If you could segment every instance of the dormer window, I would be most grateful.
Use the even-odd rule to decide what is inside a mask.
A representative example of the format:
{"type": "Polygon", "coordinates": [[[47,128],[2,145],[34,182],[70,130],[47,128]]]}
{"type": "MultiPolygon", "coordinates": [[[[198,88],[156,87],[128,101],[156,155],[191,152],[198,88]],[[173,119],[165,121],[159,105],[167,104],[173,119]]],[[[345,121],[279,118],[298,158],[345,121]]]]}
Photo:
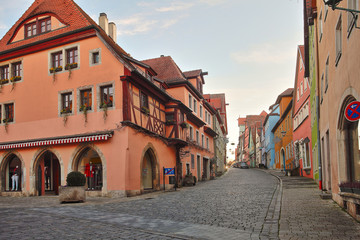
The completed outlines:
{"type": "Polygon", "coordinates": [[[49,16],[48,18],[40,19],[36,19],[36,21],[25,25],[25,37],[27,38],[43,33],[51,31],[51,19],[49,16]]]}

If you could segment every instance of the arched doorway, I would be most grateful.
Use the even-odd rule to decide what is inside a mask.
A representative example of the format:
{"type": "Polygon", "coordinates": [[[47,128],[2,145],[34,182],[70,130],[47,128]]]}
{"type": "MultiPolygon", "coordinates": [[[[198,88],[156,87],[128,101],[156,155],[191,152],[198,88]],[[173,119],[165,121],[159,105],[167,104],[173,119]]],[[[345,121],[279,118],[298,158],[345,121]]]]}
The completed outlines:
{"type": "Polygon", "coordinates": [[[1,191],[22,191],[23,176],[22,171],[22,164],[20,159],[14,154],[10,154],[5,160],[3,165],[1,169],[1,191]]]}
{"type": "Polygon", "coordinates": [[[141,175],[142,189],[147,190],[153,190],[158,188],[159,172],[157,167],[155,155],[151,149],[148,149],[145,154],[143,158],[142,168],[141,171],[141,175]]]}
{"type": "Polygon", "coordinates": [[[340,146],[340,155],[346,161],[339,164],[345,164],[345,170],[346,168],[345,176],[344,180],[353,182],[356,181],[360,181],[360,161],[359,146],[359,142],[358,121],[354,122],[348,121],[345,117],[345,110],[347,105],[351,102],[357,100],[352,96],[347,96],[344,101],[340,111],[339,122],[338,128],[340,132],[340,136],[341,141],[340,146]]]}
{"type": "Polygon", "coordinates": [[[88,191],[101,191],[103,186],[103,168],[101,159],[98,153],[93,149],[89,147],[86,147],[86,148],[82,150],[78,156],[78,157],[75,162],[74,170],[77,171],[84,173],[86,177],[86,184],[85,186],[88,191]]]}
{"type": "Polygon", "coordinates": [[[281,149],[281,154],[282,162],[282,166],[285,172],[286,168],[286,164],[285,153],[284,149],[281,149]]]}
{"type": "Polygon", "coordinates": [[[37,163],[35,167],[36,190],[38,195],[41,196],[47,194],[51,195],[53,194],[57,195],[59,194],[58,190],[61,182],[61,171],[59,161],[55,154],[50,151],[44,151],[38,159],[37,163]]]}

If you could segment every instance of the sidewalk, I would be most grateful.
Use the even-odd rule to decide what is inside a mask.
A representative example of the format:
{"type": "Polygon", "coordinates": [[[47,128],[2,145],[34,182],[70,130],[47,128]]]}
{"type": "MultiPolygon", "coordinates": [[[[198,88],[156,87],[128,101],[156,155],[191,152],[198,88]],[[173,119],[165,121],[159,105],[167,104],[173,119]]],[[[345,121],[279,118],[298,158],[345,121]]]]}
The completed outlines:
{"type": "Polygon", "coordinates": [[[360,224],[344,211],[332,200],[324,200],[320,198],[320,191],[317,184],[311,179],[303,177],[287,177],[282,171],[266,170],[265,171],[279,178],[282,183],[282,191],[281,212],[279,222],[279,239],[336,239],[360,239],[360,224]]]}

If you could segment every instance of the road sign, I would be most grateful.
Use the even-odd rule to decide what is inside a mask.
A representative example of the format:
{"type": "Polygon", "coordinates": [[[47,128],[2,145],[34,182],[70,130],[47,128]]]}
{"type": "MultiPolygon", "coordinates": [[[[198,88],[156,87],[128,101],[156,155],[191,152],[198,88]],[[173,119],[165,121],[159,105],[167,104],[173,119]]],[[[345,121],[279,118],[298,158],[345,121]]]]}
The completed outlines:
{"type": "Polygon", "coordinates": [[[174,175],[175,173],[175,168],[164,168],[164,174],[167,175],[174,175]]]}
{"type": "Polygon", "coordinates": [[[345,111],[345,116],[348,121],[354,122],[360,119],[360,102],[358,101],[354,101],[350,103],[349,103],[346,108],[345,111]]]}

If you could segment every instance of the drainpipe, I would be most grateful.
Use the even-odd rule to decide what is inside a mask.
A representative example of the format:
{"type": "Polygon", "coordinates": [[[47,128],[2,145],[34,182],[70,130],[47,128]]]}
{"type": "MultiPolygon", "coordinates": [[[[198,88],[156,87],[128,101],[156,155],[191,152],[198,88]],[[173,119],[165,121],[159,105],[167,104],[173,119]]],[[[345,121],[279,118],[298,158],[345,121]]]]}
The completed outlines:
{"type": "Polygon", "coordinates": [[[322,190],[323,190],[322,183],[322,167],[321,154],[320,137],[319,120],[319,97],[317,94],[316,99],[316,108],[317,126],[317,133],[318,151],[318,155],[319,173],[319,189],[322,190]]]}

